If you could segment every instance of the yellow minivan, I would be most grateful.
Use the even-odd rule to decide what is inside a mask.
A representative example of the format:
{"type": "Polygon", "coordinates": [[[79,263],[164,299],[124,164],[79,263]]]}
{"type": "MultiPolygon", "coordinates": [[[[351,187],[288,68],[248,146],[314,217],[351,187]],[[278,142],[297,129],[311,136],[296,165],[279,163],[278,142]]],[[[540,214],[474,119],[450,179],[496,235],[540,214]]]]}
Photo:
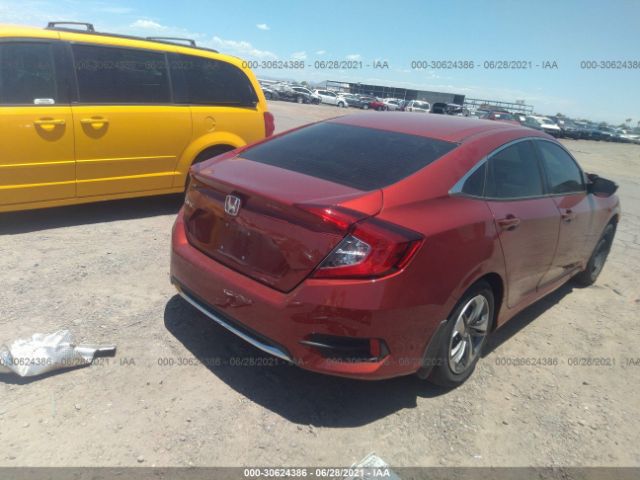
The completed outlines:
{"type": "Polygon", "coordinates": [[[268,112],[264,95],[254,75],[240,59],[197,46],[192,40],[172,38],[141,38],[95,32],[93,25],[68,22],[52,22],[44,29],[0,25],[0,212],[74,204],[104,200],[183,192],[189,168],[193,163],[270,136],[274,128],[273,116],[268,112]]]}

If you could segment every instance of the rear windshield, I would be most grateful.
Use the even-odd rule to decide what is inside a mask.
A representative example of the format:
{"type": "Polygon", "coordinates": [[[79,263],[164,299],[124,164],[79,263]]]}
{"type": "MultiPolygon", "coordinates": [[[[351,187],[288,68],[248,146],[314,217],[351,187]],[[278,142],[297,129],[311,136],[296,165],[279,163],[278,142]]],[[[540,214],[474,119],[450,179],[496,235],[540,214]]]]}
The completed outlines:
{"type": "Polygon", "coordinates": [[[457,144],[419,136],[341,124],[327,122],[310,126],[248,149],[241,154],[243,158],[293,171],[365,191],[379,189],[397,182],[424,167],[455,148],[457,144]]]}

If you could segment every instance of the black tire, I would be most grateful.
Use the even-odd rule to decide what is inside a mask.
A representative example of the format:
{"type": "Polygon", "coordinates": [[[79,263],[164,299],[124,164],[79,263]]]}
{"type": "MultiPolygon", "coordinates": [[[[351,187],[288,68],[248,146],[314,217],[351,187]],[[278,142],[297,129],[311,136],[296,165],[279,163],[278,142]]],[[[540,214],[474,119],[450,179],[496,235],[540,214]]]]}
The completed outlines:
{"type": "Polygon", "coordinates": [[[344,108],[345,106],[346,105],[342,102],[338,102],[337,106],[340,108],[344,108]]]}
{"type": "Polygon", "coordinates": [[[585,270],[576,275],[573,280],[577,284],[584,287],[589,286],[595,283],[604,266],[612,245],[616,230],[615,225],[610,223],[605,228],[586,266],[585,270]]]}
{"type": "Polygon", "coordinates": [[[362,107],[363,110],[367,110],[369,109],[369,105],[368,104],[364,104],[362,107]]]}
{"type": "Polygon", "coordinates": [[[440,345],[438,349],[433,369],[428,379],[431,383],[450,388],[455,387],[463,383],[471,376],[480,357],[487,338],[493,326],[495,308],[493,291],[489,284],[484,281],[480,281],[469,288],[454,308],[445,325],[440,345]],[[471,308],[471,313],[475,312],[478,307],[478,318],[467,315],[471,308]],[[458,362],[455,361],[457,354],[460,350],[462,354],[458,362]],[[463,332],[456,326],[463,325],[463,332]]]}
{"type": "Polygon", "coordinates": [[[303,104],[304,102],[304,98],[300,96],[296,97],[296,102],[299,104],[303,104]]]}
{"type": "Polygon", "coordinates": [[[263,95],[265,95],[265,99],[270,100],[272,99],[272,97],[271,93],[268,93],[268,92],[263,95]]]}
{"type": "MultiPolygon", "coordinates": [[[[234,149],[234,147],[227,145],[219,145],[212,147],[208,148],[199,153],[193,160],[192,165],[200,163],[216,156],[234,149]]],[[[185,183],[185,193],[189,186],[190,177],[188,174],[185,183]]]]}

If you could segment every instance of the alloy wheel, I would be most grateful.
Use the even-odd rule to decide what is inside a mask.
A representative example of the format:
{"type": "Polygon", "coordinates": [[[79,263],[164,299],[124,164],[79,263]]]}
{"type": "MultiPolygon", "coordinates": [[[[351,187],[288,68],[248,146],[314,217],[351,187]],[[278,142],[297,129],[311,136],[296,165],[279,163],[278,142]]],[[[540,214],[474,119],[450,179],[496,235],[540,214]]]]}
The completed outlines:
{"type": "Polygon", "coordinates": [[[481,348],[488,331],[490,310],[488,301],[486,297],[482,295],[477,295],[469,300],[460,311],[459,315],[456,319],[449,343],[449,367],[456,374],[460,374],[472,366],[475,360],[480,353],[481,348]]]}

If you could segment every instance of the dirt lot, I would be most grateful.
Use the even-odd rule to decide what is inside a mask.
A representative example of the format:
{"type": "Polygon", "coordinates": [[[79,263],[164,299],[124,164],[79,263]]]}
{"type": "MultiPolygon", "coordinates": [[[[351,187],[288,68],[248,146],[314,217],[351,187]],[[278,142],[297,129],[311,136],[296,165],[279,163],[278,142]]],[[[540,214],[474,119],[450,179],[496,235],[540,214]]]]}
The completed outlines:
{"type": "MultiPolygon", "coordinates": [[[[640,427],[638,327],[640,251],[640,146],[582,141],[564,142],[586,168],[618,181],[624,212],[611,256],[596,286],[584,290],[567,286],[525,311],[492,337],[490,347],[470,381],[454,391],[442,391],[411,376],[382,382],[363,382],[320,376],[291,367],[219,366],[262,356],[260,352],[217,326],[179,299],[168,279],[170,230],[181,199],[173,197],[146,199],[0,215],[0,343],[37,333],[70,327],[80,340],[118,344],[118,356],[89,367],[30,381],[0,377],[0,466],[87,466],[154,465],[158,466],[349,465],[373,451],[394,466],[466,465],[517,466],[640,466],[637,434],[640,427]],[[557,358],[556,366],[503,366],[506,358],[557,358]],[[574,357],[603,358],[610,366],[568,365],[574,357]]],[[[276,103],[271,104],[279,130],[347,112],[333,107],[276,103]]]]}

